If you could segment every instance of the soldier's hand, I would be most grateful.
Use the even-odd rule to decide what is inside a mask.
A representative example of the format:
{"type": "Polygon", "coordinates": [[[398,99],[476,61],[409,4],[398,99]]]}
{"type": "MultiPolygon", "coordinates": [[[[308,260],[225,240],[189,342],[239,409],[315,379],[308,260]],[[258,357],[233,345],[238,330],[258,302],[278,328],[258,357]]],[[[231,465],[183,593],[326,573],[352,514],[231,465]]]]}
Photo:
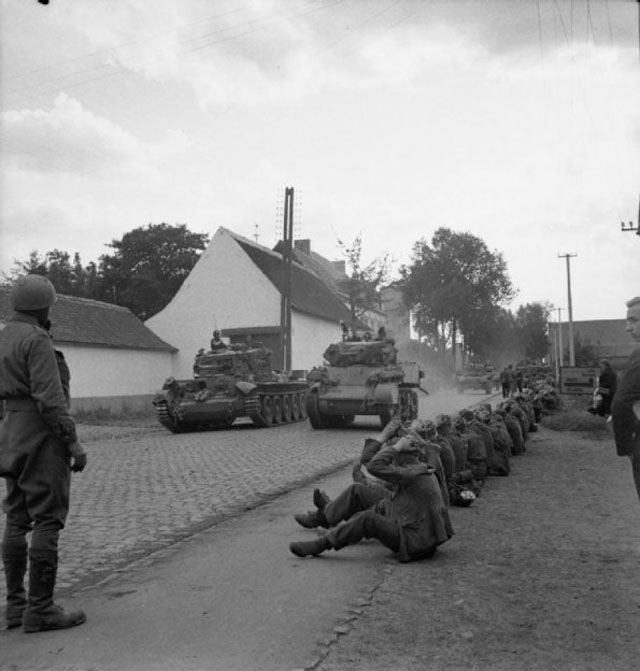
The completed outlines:
{"type": "Polygon", "coordinates": [[[381,442],[388,440],[399,432],[402,427],[402,421],[398,418],[393,418],[386,424],[382,431],[381,436],[381,442]]]}
{"type": "Polygon", "coordinates": [[[72,458],[71,471],[74,472],[80,472],[84,470],[87,462],[87,457],[85,449],[78,441],[70,444],[69,449],[72,458]]]}

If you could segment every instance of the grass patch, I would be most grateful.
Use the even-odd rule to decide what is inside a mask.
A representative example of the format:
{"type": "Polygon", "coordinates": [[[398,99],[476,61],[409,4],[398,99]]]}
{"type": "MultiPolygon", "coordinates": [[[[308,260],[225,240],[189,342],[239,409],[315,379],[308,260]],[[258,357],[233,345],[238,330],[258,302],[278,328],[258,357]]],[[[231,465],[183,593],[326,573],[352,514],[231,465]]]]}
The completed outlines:
{"type": "Polygon", "coordinates": [[[73,412],[73,416],[75,421],[80,424],[99,426],[118,426],[141,427],[156,427],[158,423],[157,417],[155,409],[145,410],[132,410],[124,409],[120,411],[113,411],[112,409],[104,407],[97,407],[88,410],[84,409],[79,409],[73,412]]]}
{"type": "Polygon", "coordinates": [[[541,419],[541,426],[557,431],[564,431],[581,432],[594,437],[603,437],[611,434],[611,425],[604,418],[593,415],[587,411],[591,398],[587,396],[563,399],[563,407],[548,415],[544,415],[541,419]]]}

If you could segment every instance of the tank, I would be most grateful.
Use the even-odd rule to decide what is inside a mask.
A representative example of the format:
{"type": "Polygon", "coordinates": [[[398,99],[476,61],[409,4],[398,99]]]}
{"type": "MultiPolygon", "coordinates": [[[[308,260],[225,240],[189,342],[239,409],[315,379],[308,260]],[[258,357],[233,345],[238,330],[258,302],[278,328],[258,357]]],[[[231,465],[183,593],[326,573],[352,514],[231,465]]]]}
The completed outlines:
{"type": "Polygon", "coordinates": [[[230,427],[237,418],[249,417],[255,426],[268,427],[306,420],[306,396],[308,385],[306,381],[292,379],[289,375],[271,370],[271,351],[260,344],[249,345],[232,345],[209,352],[200,351],[195,358],[193,379],[179,380],[171,377],[166,380],[161,391],[155,397],[153,401],[160,423],[174,433],[230,427]]]}
{"type": "Polygon", "coordinates": [[[314,429],[348,426],[359,415],[377,415],[383,427],[398,413],[403,420],[416,419],[418,411],[418,398],[416,390],[420,387],[420,379],[423,375],[417,363],[397,363],[397,349],[392,342],[388,341],[345,341],[330,345],[323,355],[325,365],[313,369],[308,375],[309,389],[306,400],[308,418],[314,429]]]}
{"type": "Polygon", "coordinates": [[[457,392],[462,393],[466,390],[484,390],[485,394],[491,394],[494,388],[500,389],[500,378],[499,374],[492,365],[481,362],[470,362],[463,370],[455,374],[455,381],[457,392]]]}

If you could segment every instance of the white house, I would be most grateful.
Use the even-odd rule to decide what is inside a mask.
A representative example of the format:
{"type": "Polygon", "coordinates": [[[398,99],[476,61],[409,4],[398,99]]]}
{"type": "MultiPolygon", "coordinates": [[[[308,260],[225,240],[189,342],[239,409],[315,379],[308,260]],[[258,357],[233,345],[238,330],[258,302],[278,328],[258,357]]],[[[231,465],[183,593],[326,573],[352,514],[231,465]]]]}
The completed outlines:
{"type": "MultiPolygon", "coordinates": [[[[173,344],[178,350],[173,359],[173,375],[178,378],[190,377],[195,355],[200,348],[208,349],[213,330],[218,329],[232,342],[243,341],[248,335],[273,350],[273,368],[282,368],[282,353],[279,345],[281,329],[281,288],[284,282],[283,262],[280,254],[236,234],[225,228],[220,227],[173,299],[163,310],[144,323],[162,339],[173,344]]],[[[367,328],[360,322],[353,324],[350,313],[340,299],[316,273],[304,267],[294,257],[292,265],[291,298],[292,312],[292,370],[307,370],[322,363],[322,356],[328,345],[341,339],[340,320],[357,328],[367,328]]]]}
{"type": "MultiPolygon", "coordinates": [[[[104,408],[117,412],[148,407],[153,396],[161,387],[165,378],[171,374],[173,353],[177,350],[153,333],[127,308],[101,302],[58,294],[58,301],[51,307],[52,335],[54,346],[63,352],[71,370],[72,409],[85,409],[104,408]]],[[[0,329],[14,315],[9,299],[10,287],[0,287],[0,329]]]]}

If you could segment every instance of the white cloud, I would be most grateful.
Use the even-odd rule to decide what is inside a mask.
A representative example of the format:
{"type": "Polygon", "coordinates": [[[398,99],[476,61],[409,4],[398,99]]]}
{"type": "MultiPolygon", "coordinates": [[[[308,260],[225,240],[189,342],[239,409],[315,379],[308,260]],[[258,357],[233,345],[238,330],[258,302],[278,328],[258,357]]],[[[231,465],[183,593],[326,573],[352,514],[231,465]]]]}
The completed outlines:
{"type": "Polygon", "coordinates": [[[144,143],[112,122],[89,111],[78,101],[64,94],[58,94],[51,110],[31,110],[11,111],[3,114],[3,127],[4,159],[9,167],[12,163],[20,169],[42,172],[78,173],[84,176],[108,176],[120,171],[142,173],[150,171],[158,161],[185,150],[189,143],[183,131],[167,131],[163,143],[144,143]]]}

